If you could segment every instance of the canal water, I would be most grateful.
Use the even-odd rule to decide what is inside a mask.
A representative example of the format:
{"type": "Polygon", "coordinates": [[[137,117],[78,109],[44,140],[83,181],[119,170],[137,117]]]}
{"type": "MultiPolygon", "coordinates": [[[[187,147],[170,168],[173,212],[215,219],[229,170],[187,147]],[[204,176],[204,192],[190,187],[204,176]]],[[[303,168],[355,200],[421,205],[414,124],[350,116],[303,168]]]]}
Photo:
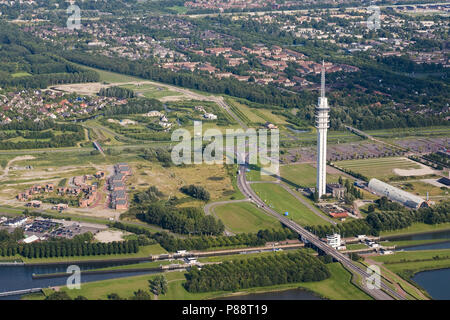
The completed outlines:
{"type": "MultiPolygon", "coordinates": [[[[25,289],[36,288],[45,288],[55,286],[65,285],[68,277],[72,274],[67,274],[67,277],[50,278],[40,279],[33,279],[31,275],[36,274],[65,273],[69,264],[63,265],[29,266],[25,265],[15,266],[0,266],[0,292],[6,292],[25,289]]],[[[155,273],[150,271],[137,272],[128,272],[112,273],[85,275],[81,275],[81,283],[89,282],[138,275],[155,273]]],[[[136,262],[103,263],[80,264],[79,266],[81,270],[90,270],[100,268],[136,263],[136,262]]],[[[0,300],[20,299],[20,296],[9,296],[7,297],[0,297],[0,300]]]]}
{"type": "MultiPolygon", "coordinates": [[[[422,287],[430,294],[433,299],[442,300],[450,300],[450,268],[445,269],[426,271],[420,272],[413,276],[412,280],[422,287]]],[[[450,240],[450,230],[443,231],[423,234],[410,235],[408,236],[395,237],[395,240],[440,240],[438,239],[446,240],[450,240]]],[[[450,249],[450,241],[442,243],[428,244],[414,246],[401,249],[406,251],[429,250],[450,249]]]]}
{"type": "Polygon", "coordinates": [[[430,294],[433,299],[440,300],[450,300],[450,268],[437,270],[427,271],[417,273],[412,279],[412,280],[418,284],[423,288],[430,294]]]}
{"type": "Polygon", "coordinates": [[[387,239],[392,240],[400,241],[405,240],[440,240],[446,241],[444,240],[449,240],[448,242],[431,244],[427,244],[414,246],[401,249],[407,251],[422,250],[445,249],[450,249],[450,230],[441,231],[430,233],[411,235],[402,236],[396,237],[390,237],[387,239]]]}
{"type": "Polygon", "coordinates": [[[305,290],[299,289],[289,289],[291,290],[269,292],[263,293],[255,293],[244,295],[239,295],[217,299],[218,300],[322,300],[321,298],[310,292],[305,290]]]}

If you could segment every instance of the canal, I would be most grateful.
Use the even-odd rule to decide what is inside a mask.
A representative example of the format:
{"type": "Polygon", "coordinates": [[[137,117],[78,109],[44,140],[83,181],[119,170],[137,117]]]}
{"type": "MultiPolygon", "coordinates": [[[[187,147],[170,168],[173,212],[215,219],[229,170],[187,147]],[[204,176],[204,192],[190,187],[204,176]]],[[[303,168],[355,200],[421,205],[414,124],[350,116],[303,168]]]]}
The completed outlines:
{"type": "MultiPolygon", "coordinates": [[[[56,286],[65,285],[68,277],[72,274],[68,274],[67,277],[36,279],[31,278],[33,274],[65,273],[69,264],[65,264],[63,265],[48,265],[40,266],[22,265],[0,266],[0,292],[6,292],[24,289],[37,288],[46,288],[56,286]]],[[[138,275],[155,273],[150,271],[146,271],[128,272],[124,271],[119,273],[111,273],[84,275],[81,276],[81,283],[118,278],[138,275]]],[[[79,266],[81,270],[89,270],[129,264],[137,262],[117,262],[113,263],[109,262],[95,262],[97,263],[81,264],[79,266]]],[[[20,299],[20,296],[9,296],[7,297],[0,297],[0,300],[20,299]]]]}

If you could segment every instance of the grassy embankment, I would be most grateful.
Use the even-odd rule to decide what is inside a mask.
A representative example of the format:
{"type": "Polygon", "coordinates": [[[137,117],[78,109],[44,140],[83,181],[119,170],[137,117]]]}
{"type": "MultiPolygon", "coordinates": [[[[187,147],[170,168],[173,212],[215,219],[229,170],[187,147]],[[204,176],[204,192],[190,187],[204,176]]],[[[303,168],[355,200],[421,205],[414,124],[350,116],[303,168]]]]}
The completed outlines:
{"type": "MultiPolygon", "coordinates": [[[[277,291],[290,289],[303,288],[312,291],[321,296],[329,299],[348,300],[352,299],[361,300],[371,299],[357,287],[351,283],[351,274],[347,271],[338,263],[333,263],[328,265],[331,274],[330,278],[319,282],[297,283],[287,284],[275,286],[253,288],[242,290],[238,292],[225,292],[225,291],[201,293],[191,293],[185,290],[183,284],[186,280],[183,272],[169,272],[164,274],[169,283],[168,288],[168,294],[158,297],[159,300],[180,300],[209,299],[226,296],[232,294],[243,294],[259,292],[277,291]]],[[[115,293],[124,298],[128,298],[132,296],[134,292],[140,289],[148,291],[148,281],[157,275],[155,273],[150,275],[145,275],[100,281],[83,284],[81,290],[67,290],[67,288],[63,288],[72,298],[81,295],[91,299],[107,299],[107,295],[111,293],[115,293]]],[[[46,290],[48,295],[51,291],[46,290]]]]}
{"type": "Polygon", "coordinates": [[[258,196],[269,206],[280,214],[289,213],[288,217],[301,225],[324,225],[330,223],[318,216],[302,203],[281,187],[275,184],[252,184],[251,186],[258,196]]]}
{"type": "Polygon", "coordinates": [[[281,228],[281,224],[276,219],[265,214],[261,211],[252,203],[233,203],[216,207],[213,209],[217,218],[221,219],[227,229],[234,233],[242,233],[257,232],[262,229],[281,228]]]}

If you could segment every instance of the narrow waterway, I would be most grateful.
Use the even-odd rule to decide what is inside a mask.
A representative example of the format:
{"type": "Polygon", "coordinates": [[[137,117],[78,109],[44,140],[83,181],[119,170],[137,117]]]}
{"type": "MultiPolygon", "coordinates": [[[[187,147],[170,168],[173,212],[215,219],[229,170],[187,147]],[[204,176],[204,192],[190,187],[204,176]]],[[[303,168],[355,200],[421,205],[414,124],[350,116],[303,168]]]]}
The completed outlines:
{"type": "Polygon", "coordinates": [[[441,231],[428,233],[418,234],[399,236],[395,236],[387,237],[387,239],[400,241],[401,240],[422,240],[443,239],[450,239],[450,230],[445,230],[441,231]]]}
{"type": "MultiPolygon", "coordinates": [[[[434,270],[419,272],[411,279],[428,292],[433,299],[442,300],[450,300],[450,268],[445,269],[434,270]]],[[[390,239],[395,240],[450,240],[450,230],[446,230],[437,232],[421,234],[403,236],[392,238],[390,239]]],[[[441,243],[427,244],[414,246],[400,249],[406,251],[450,249],[450,241],[441,243]]]]}
{"type": "MultiPolygon", "coordinates": [[[[0,266],[0,292],[8,292],[18,290],[34,288],[45,288],[55,286],[65,285],[70,273],[65,277],[38,279],[33,279],[31,275],[36,274],[65,273],[69,264],[64,265],[29,266],[26,265],[16,266],[0,266]]],[[[81,275],[81,283],[118,278],[137,275],[155,273],[148,271],[144,271],[140,272],[127,272],[86,275],[81,275]]],[[[81,270],[88,270],[130,264],[132,262],[100,263],[80,264],[79,266],[81,270]]],[[[8,296],[6,297],[0,297],[0,300],[20,299],[20,296],[8,296]]]]}
{"type": "Polygon", "coordinates": [[[411,235],[395,237],[388,238],[391,240],[402,241],[425,240],[442,240],[444,241],[449,240],[449,241],[441,243],[427,244],[419,245],[410,247],[402,248],[400,247],[399,249],[407,251],[424,250],[433,250],[446,249],[450,249],[450,234],[450,230],[446,230],[442,231],[430,233],[411,235]]]}

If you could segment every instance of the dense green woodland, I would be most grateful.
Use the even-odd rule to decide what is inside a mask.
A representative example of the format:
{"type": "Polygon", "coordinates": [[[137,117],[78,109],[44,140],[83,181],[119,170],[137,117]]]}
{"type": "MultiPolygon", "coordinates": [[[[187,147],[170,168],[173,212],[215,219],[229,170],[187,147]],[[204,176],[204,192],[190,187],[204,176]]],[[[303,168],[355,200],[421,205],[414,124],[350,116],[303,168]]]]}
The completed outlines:
{"type": "Polygon", "coordinates": [[[126,99],[133,98],[135,97],[135,94],[133,90],[125,88],[115,86],[113,87],[103,88],[99,91],[98,96],[114,97],[126,99]]]}
{"type": "Polygon", "coordinates": [[[92,82],[99,81],[99,76],[96,72],[80,68],[60,57],[40,40],[20,30],[17,26],[0,21],[0,87],[31,88],[46,88],[50,85],[58,84],[71,83],[92,82]]]}
{"type": "Polygon", "coordinates": [[[227,261],[220,264],[206,265],[200,270],[196,267],[191,268],[186,276],[187,280],[184,286],[190,292],[230,291],[234,291],[253,287],[268,286],[290,283],[320,281],[330,277],[330,273],[326,266],[320,259],[298,249],[298,251],[291,253],[281,253],[273,255],[234,261],[227,261]]]}
{"type": "Polygon", "coordinates": [[[138,219],[148,223],[157,225],[176,233],[187,234],[193,234],[218,235],[222,234],[225,228],[221,220],[217,220],[212,216],[206,216],[202,210],[196,207],[178,208],[171,202],[162,200],[163,194],[154,186],[143,192],[137,193],[134,197],[134,204],[129,214],[135,215],[138,219]]]}
{"type": "Polygon", "coordinates": [[[83,127],[79,125],[67,123],[57,123],[52,120],[43,120],[36,122],[29,120],[23,121],[14,121],[10,123],[0,125],[0,149],[3,150],[22,149],[45,148],[70,147],[74,146],[85,138],[83,127]],[[22,137],[29,140],[15,142],[4,140],[9,138],[22,137]],[[62,132],[61,134],[56,135],[49,129],[62,132]],[[47,140],[37,140],[39,139],[49,139],[47,140]]]}

